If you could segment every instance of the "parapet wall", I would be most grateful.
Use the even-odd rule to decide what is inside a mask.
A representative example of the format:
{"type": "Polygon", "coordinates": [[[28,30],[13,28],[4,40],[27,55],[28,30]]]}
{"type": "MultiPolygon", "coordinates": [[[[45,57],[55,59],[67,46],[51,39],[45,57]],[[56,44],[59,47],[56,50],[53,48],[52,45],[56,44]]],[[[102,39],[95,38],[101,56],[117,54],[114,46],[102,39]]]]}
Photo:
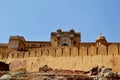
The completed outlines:
{"type": "MultiPolygon", "coordinates": [[[[88,48],[83,46],[79,47],[81,48],[71,47],[60,47],[44,49],[36,49],[31,51],[25,52],[21,52],[15,51],[8,54],[0,54],[0,60],[1,60],[7,63],[11,63],[17,61],[21,63],[26,62],[23,64],[27,71],[38,71],[39,67],[45,65],[47,65],[53,68],[68,69],[76,70],[74,69],[83,70],[88,70],[90,67],[98,65],[101,66],[105,66],[113,68],[113,70],[118,71],[120,71],[120,53],[120,47],[116,45],[113,44],[107,47],[103,45],[102,45],[98,47],[92,46],[88,48]]],[[[21,67],[23,67],[22,64],[21,67]]]]}
{"type": "Polygon", "coordinates": [[[8,56],[5,58],[10,58],[8,57],[15,58],[23,57],[21,58],[33,57],[48,56],[60,57],[65,56],[63,57],[71,56],[75,57],[73,56],[89,56],[93,55],[91,56],[96,55],[120,55],[120,46],[118,46],[113,44],[107,47],[103,45],[98,46],[100,47],[92,46],[88,47],[82,46],[80,48],[72,47],[58,47],[54,48],[50,47],[44,48],[40,48],[25,52],[15,51],[12,52],[8,54],[0,54],[1,55],[4,57],[0,57],[3,58],[5,57],[3,56],[8,56]],[[11,57],[11,54],[13,56],[11,57]]]}

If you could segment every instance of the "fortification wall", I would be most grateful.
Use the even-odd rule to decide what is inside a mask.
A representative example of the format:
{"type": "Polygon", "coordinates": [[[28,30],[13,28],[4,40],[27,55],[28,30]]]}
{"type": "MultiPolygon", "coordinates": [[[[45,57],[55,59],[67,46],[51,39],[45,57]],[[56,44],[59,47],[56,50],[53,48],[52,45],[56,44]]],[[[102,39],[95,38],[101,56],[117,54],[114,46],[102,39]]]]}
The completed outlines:
{"type": "Polygon", "coordinates": [[[104,66],[113,68],[113,70],[118,71],[120,71],[120,52],[120,46],[118,46],[113,44],[107,47],[103,45],[99,46],[100,47],[90,46],[89,48],[82,46],[80,48],[72,47],[61,47],[45,49],[39,49],[27,52],[13,52],[9,54],[0,54],[0,60],[5,62],[7,63],[11,63],[10,69],[12,70],[16,70],[21,68],[25,68],[28,71],[38,71],[40,66],[47,65],[53,68],[62,69],[80,70],[89,70],[92,66],[96,66],[96,65],[100,66],[104,66]]]}

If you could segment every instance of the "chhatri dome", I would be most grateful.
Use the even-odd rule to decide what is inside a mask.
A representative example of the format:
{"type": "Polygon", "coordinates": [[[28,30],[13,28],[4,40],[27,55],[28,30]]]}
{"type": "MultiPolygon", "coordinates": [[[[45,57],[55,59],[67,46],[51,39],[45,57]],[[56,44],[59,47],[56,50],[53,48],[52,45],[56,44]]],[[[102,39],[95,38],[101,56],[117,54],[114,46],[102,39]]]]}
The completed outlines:
{"type": "Polygon", "coordinates": [[[75,32],[73,28],[69,30],[71,31],[69,32],[73,32],[74,33],[75,32]]]}
{"type": "Polygon", "coordinates": [[[61,32],[63,31],[59,28],[58,30],[57,28],[57,32],[61,32]]]}
{"type": "Polygon", "coordinates": [[[101,42],[102,41],[103,42],[107,42],[106,38],[101,34],[97,37],[96,42],[101,42]]]}

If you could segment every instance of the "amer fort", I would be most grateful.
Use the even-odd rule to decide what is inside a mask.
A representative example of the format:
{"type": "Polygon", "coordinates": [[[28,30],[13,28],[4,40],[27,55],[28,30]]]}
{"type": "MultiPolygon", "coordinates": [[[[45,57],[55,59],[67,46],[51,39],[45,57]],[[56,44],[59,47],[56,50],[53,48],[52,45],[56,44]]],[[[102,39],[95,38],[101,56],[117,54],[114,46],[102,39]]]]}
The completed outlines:
{"type": "Polygon", "coordinates": [[[81,42],[81,33],[79,32],[75,32],[75,30],[73,29],[68,30],[70,31],[62,31],[61,29],[57,29],[55,32],[51,32],[50,41],[28,41],[22,36],[10,36],[8,43],[4,44],[0,44],[0,61],[1,61],[7,64],[10,64],[9,69],[12,71],[23,69],[24,69],[31,72],[38,71],[40,66],[47,65],[51,67],[51,68],[58,69],[77,70],[82,70],[86,71],[90,68],[97,65],[101,67],[102,66],[109,67],[113,69],[115,71],[120,71],[120,43],[118,42],[107,42],[107,39],[102,35],[98,35],[98,36],[95,40],[95,42],[81,42]]]}

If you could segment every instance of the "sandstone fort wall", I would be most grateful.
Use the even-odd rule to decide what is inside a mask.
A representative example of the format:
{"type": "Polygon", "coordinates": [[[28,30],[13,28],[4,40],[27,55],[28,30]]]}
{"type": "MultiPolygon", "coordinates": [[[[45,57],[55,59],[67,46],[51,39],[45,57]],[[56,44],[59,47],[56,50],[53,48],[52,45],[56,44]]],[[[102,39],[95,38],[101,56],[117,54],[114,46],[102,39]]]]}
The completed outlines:
{"type": "Polygon", "coordinates": [[[0,60],[5,62],[8,63],[13,64],[11,67],[10,65],[11,70],[16,70],[21,68],[25,68],[28,71],[38,71],[40,66],[47,65],[53,68],[62,69],[80,70],[89,70],[92,66],[96,66],[96,65],[100,66],[104,66],[113,68],[113,70],[118,71],[120,71],[120,52],[120,46],[114,45],[116,44],[112,44],[107,47],[103,45],[98,46],[100,47],[92,46],[88,47],[82,46],[80,48],[72,47],[60,47],[52,48],[52,47],[44,49],[37,49],[26,52],[21,52],[15,51],[8,54],[0,54],[0,60]],[[14,66],[14,63],[15,63],[16,66],[14,66]],[[17,63],[19,64],[16,64],[17,63]]]}

